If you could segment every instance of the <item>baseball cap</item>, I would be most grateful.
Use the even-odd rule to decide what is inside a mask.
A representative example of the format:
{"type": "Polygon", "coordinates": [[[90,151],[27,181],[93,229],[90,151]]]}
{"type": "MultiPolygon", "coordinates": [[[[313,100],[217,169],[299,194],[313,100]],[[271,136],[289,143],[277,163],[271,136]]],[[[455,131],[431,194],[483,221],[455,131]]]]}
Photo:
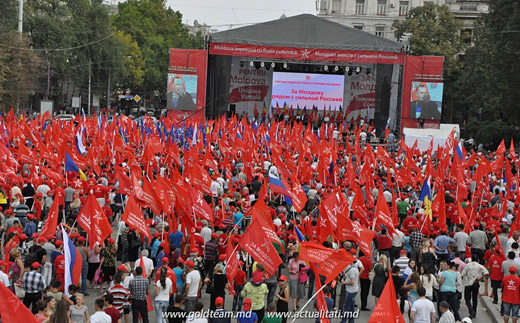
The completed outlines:
{"type": "Polygon", "coordinates": [[[400,251],[400,254],[407,254],[407,251],[403,249],[403,250],[400,251]]]}
{"type": "Polygon", "coordinates": [[[57,247],[61,246],[62,244],[63,246],[63,241],[61,240],[56,240],[55,245],[57,247]]]}
{"type": "Polygon", "coordinates": [[[514,266],[510,266],[509,271],[511,273],[516,273],[517,271],[516,267],[514,266]]]}
{"type": "Polygon", "coordinates": [[[218,234],[214,233],[212,233],[211,236],[211,238],[218,238],[218,234]]]}
{"type": "Polygon", "coordinates": [[[221,254],[219,257],[219,261],[224,261],[226,258],[226,254],[221,254]]]}
{"type": "Polygon", "coordinates": [[[217,297],[215,300],[215,304],[216,306],[220,306],[224,304],[224,299],[221,297],[217,297]]]}
{"type": "Polygon", "coordinates": [[[164,257],[161,259],[161,263],[164,265],[169,263],[169,261],[168,257],[164,257]]]}
{"type": "Polygon", "coordinates": [[[123,264],[122,264],[118,266],[117,269],[117,270],[122,271],[128,272],[128,268],[123,264]]]}
{"type": "Polygon", "coordinates": [[[82,236],[80,236],[77,240],[78,242],[82,242],[86,241],[86,238],[82,236]]]}
{"type": "Polygon", "coordinates": [[[193,268],[194,266],[194,262],[191,260],[189,260],[185,262],[185,265],[190,268],[193,268]]]}
{"type": "Polygon", "coordinates": [[[247,299],[244,299],[243,303],[243,307],[245,311],[249,311],[251,309],[252,303],[251,299],[249,298],[245,298],[247,299]]]}
{"type": "Polygon", "coordinates": [[[356,255],[357,252],[356,249],[353,248],[349,250],[350,254],[355,255],[356,255]]]}
{"type": "Polygon", "coordinates": [[[38,262],[34,262],[31,264],[31,268],[36,269],[40,268],[42,265],[38,262]]]}
{"type": "Polygon", "coordinates": [[[278,280],[281,281],[286,281],[287,280],[287,276],[285,275],[281,275],[278,280]]]}

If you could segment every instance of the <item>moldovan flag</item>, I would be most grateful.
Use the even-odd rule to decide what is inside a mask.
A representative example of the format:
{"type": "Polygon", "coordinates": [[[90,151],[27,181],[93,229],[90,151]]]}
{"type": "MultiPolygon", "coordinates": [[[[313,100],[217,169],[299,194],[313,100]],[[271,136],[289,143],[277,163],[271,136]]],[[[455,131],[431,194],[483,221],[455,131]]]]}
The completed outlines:
{"type": "Polygon", "coordinates": [[[82,270],[82,257],[80,252],[69,237],[65,230],[62,228],[63,239],[64,245],[65,269],[65,276],[64,280],[65,282],[64,289],[68,297],[70,297],[70,295],[67,288],[71,285],[79,285],[80,278],[82,270]]]}
{"type": "Polygon", "coordinates": [[[23,303],[4,285],[0,283],[0,310],[2,322],[18,322],[22,321],[25,323],[38,323],[39,321],[23,303]]]}
{"type": "Polygon", "coordinates": [[[405,321],[398,304],[396,300],[395,288],[392,279],[388,279],[384,289],[374,310],[368,322],[371,323],[405,323],[405,321]]]}

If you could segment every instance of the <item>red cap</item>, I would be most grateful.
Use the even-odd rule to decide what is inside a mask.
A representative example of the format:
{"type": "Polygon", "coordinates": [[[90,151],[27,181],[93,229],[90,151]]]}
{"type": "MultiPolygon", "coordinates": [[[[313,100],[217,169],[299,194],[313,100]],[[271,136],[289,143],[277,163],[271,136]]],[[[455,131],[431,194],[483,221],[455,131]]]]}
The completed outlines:
{"type": "Polygon", "coordinates": [[[38,233],[33,233],[33,235],[31,237],[34,239],[38,238],[38,233]]]}
{"type": "Polygon", "coordinates": [[[108,243],[113,244],[115,243],[115,240],[113,238],[109,238],[107,239],[108,243]]]}
{"type": "Polygon", "coordinates": [[[31,268],[36,269],[40,268],[42,265],[38,262],[34,262],[31,264],[31,268]]]}
{"type": "Polygon", "coordinates": [[[122,271],[128,272],[128,268],[124,265],[122,264],[118,266],[117,269],[117,270],[122,271]]]}
{"type": "Polygon", "coordinates": [[[19,239],[22,240],[24,240],[28,238],[27,235],[23,234],[21,234],[20,236],[19,234],[19,239]]]}
{"type": "Polygon", "coordinates": [[[403,249],[403,250],[400,251],[400,254],[407,254],[407,251],[403,249]]]}
{"type": "Polygon", "coordinates": [[[349,250],[350,254],[354,255],[358,254],[357,253],[356,249],[353,248],[349,250]]]}
{"type": "Polygon", "coordinates": [[[211,236],[211,238],[218,238],[218,234],[214,233],[212,233],[211,236]]]}
{"type": "Polygon", "coordinates": [[[169,262],[169,261],[168,257],[163,257],[161,260],[162,265],[168,264],[169,262]]]}
{"type": "Polygon", "coordinates": [[[86,238],[82,236],[80,236],[77,240],[78,242],[82,242],[86,241],[86,238]]]}
{"type": "Polygon", "coordinates": [[[509,269],[509,272],[512,273],[516,273],[517,271],[516,267],[515,266],[511,266],[509,269]]]}
{"type": "Polygon", "coordinates": [[[219,257],[219,261],[224,261],[226,259],[227,255],[225,254],[221,254],[219,257]]]}
{"type": "Polygon", "coordinates": [[[244,299],[243,303],[243,307],[245,311],[249,311],[251,309],[252,303],[251,299],[249,298],[245,298],[247,299],[244,299]]]}
{"type": "Polygon", "coordinates": [[[37,240],[37,242],[47,242],[48,240],[44,237],[38,237],[37,240]]]}
{"type": "Polygon", "coordinates": [[[154,237],[156,237],[156,238],[160,236],[162,234],[159,232],[155,232],[154,237]]]}
{"type": "Polygon", "coordinates": [[[42,192],[37,192],[35,196],[38,198],[39,197],[43,197],[43,196],[42,192]]]}
{"type": "Polygon", "coordinates": [[[182,258],[178,258],[177,261],[177,263],[182,263],[180,264],[184,263],[184,259],[182,258]]]}
{"type": "Polygon", "coordinates": [[[216,306],[220,306],[224,304],[224,299],[221,297],[217,297],[215,300],[215,304],[216,306]]]}
{"type": "Polygon", "coordinates": [[[287,276],[285,275],[281,275],[278,280],[281,281],[286,281],[287,280],[287,276]]]}
{"type": "Polygon", "coordinates": [[[162,241],[160,244],[160,248],[161,247],[165,248],[167,245],[166,241],[162,241]]]}
{"type": "Polygon", "coordinates": [[[34,218],[35,218],[33,214],[29,213],[28,212],[27,216],[29,220],[34,220],[34,218]]]}
{"type": "Polygon", "coordinates": [[[61,246],[62,244],[63,246],[63,241],[61,240],[56,240],[55,245],[57,247],[61,246]]]}
{"type": "Polygon", "coordinates": [[[193,268],[194,266],[194,262],[191,260],[189,260],[185,262],[185,265],[190,268],[193,268]]]}

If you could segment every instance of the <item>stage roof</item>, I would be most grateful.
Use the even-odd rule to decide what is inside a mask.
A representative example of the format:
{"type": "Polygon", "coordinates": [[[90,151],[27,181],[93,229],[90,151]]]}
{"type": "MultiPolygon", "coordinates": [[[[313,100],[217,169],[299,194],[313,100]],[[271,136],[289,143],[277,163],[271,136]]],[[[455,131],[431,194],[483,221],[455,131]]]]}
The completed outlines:
{"type": "Polygon", "coordinates": [[[304,14],[244,27],[233,29],[212,34],[211,43],[224,43],[243,44],[261,46],[269,46],[303,48],[312,48],[357,51],[370,51],[391,52],[398,53],[402,51],[402,45],[396,42],[380,37],[309,14],[304,14]]]}

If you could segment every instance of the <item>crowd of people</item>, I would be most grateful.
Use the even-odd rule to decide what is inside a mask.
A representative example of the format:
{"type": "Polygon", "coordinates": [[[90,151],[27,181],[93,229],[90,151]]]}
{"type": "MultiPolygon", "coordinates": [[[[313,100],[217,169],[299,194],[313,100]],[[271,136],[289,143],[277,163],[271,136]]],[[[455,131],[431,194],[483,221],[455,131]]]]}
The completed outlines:
{"type": "MultiPolygon", "coordinates": [[[[393,136],[390,146],[369,146],[360,134],[373,132],[369,124],[355,124],[342,129],[320,125],[321,133],[296,121],[260,125],[235,118],[184,126],[181,136],[161,130],[166,124],[136,123],[122,118],[108,126],[99,118],[79,118],[67,123],[39,118],[18,120],[6,115],[0,125],[10,135],[1,137],[0,222],[2,237],[0,280],[41,322],[150,322],[149,313],[154,310],[157,322],[207,322],[204,318],[182,316],[209,310],[213,313],[238,312],[236,319],[225,315],[209,317],[210,322],[288,322],[283,313],[320,309],[319,301],[311,302],[310,308],[303,308],[306,301],[322,294],[326,311],[369,311],[369,296],[377,305],[390,280],[394,288],[395,306],[407,322],[462,322],[459,310],[466,305],[470,319],[477,316],[478,295],[490,295],[495,303],[501,302],[505,322],[517,320],[520,303],[520,266],[517,161],[513,150],[498,149],[487,154],[463,151],[462,159],[456,155],[457,141],[449,137],[445,148],[421,152],[415,147],[396,147],[393,136]],[[267,263],[258,260],[243,243],[243,236],[256,228],[255,216],[265,211],[269,228],[279,241],[272,243],[281,262],[272,273],[267,263]],[[353,259],[330,281],[299,253],[302,242],[348,252],[353,259]],[[88,197],[92,195],[113,230],[92,244],[93,231],[81,224],[81,215],[93,215],[88,197]],[[81,278],[72,284],[66,277],[71,264],[65,249],[66,234],[81,257],[81,278]],[[360,225],[370,236],[345,239],[342,230],[353,232],[360,225]],[[378,206],[382,200],[390,212],[390,221],[385,220],[378,206]],[[85,296],[98,295],[93,309],[85,306],[85,296]],[[67,159],[72,158],[80,167],[78,172],[67,170],[67,159]],[[74,135],[65,135],[58,147],[49,144],[66,130],[74,135]],[[77,136],[82,136],[88,152],[77,151],[77,136]],[[136,195],[139,206],[137,216],[128,210],[136,195]],[[62,163],[52,171],[52,165],[58,157],[65,157],[65,174],[62,163]],[[210,213],[193,207],[198,197],[210,213]],[[340,215],[354,226],[349,229],[340,226],[340,215]],[[55,216],[59,225],[55,230],[46,226],[55,216]],[[139,199],[143,191],[157,196],[152,199],[139,199]],[[143,227],[128,219],[133,216],[142,219],[143,227]],[[285,186],[282,193],[273,186],[280,182],[285,186]],[[160,188],[161,179],[167,179],[167,189],[160,188]],[[201,302],[203,293],[209,294],[209,302],[201,302]],[[429,192],[426,200],[423,193],[427,184],[429,192]],[[157,186],[148,191],[147,182],[157,186]]],[[[354,323],[354,316],[340,319],[354,323]]]]}

